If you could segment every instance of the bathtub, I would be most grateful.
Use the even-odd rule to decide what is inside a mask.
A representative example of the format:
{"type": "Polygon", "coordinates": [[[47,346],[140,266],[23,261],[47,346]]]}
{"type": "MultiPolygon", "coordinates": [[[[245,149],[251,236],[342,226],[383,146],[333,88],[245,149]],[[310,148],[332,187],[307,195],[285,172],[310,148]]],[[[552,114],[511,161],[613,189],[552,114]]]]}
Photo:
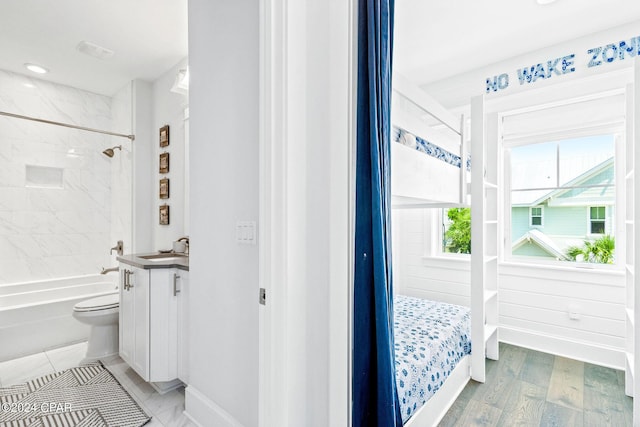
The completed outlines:
{"type": "Polygon", "coordinates": [[[50,280],[0,285],[0,362],[85,340],[88,338],[89,328],[72,317],[73,307],[77,302],[91,298],[116,292],[118,276],[115,272],[107,275],[89,275],[50,280]]]}

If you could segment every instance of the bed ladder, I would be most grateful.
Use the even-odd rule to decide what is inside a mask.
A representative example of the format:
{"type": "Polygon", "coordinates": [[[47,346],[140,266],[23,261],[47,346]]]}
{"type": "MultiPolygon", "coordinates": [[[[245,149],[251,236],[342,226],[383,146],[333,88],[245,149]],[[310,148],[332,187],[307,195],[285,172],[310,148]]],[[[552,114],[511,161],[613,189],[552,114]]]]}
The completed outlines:
{"type": "Polygon", "coordinates": [[[484,96],[478,96],[471,99],[471,216],[472,220],[471,259],[471,307],[472,379],[481,382],[485,382],[485,357],[498,360],[498,206],[498,169],[499,163],[498,140],[499,130],[497,113],[486,114],[484,96]]]}

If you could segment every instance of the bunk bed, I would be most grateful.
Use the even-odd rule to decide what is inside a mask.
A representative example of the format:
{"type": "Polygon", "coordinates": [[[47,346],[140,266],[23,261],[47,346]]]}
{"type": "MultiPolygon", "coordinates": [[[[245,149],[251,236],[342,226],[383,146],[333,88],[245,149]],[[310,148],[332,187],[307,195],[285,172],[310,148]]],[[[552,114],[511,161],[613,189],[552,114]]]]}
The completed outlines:
{"type": "Polygon", "coordinates": [[[437,425],[471,378],[485,382],[485,355],[497,360],[497,268],[497,264],[485,264],[497,261],[490,252],[496,249],[486,243],[486,232],[497,233],[497,221],[490,220],[487,227],[487,212],[497,212],[497,191],[487,193],[487,188],[498,188],[494,185],[487,185],[486,169],[485,124],[482,96],[472,100],[472,112],[471,135],[474,164],[473,170],[465,141],[464,116],[459,120],[419,88],[400,76],[393,76],[391,171],[392,203],[393,209],[461,207],[469,205],[470,197],[481,202],[472,206],[472,215],[476,228],[472,229],[472,255],[471,308],[399,295],[394,295],[394,323],[396,379],[403,421],[406,427],[437,425]]]}
{"type": "Polygon", "coordinates": [[[391,144],[391,162],[392,207],[400,208],[451,207],[468,205],[467,186],[470,163],[466,144],[462,144],[464,123],[456,118],[420,89],[402,77],[396,76],[393,81],[392,116],[392,140],[398,143],[391,144]]]}

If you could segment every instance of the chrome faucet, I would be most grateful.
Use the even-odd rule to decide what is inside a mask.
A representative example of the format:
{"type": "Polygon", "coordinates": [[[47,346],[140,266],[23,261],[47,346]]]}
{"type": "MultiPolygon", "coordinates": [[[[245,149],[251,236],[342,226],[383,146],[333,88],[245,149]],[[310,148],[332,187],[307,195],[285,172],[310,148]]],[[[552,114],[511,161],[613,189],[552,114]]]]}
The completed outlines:
{"type": "Polygon", "coordinates": [[[123,254],[123,242],[122,240],[118,240],[116,246],[112,247],[110,250],[110,254],[112,254],[115,249],[116,251],[118,256],[122,256],[123,254]]]}
{"type": "Polygon", "coordinates": [[[178,242],[184,241],[186,245],[186,248],[185,253],[189,254],[189,238],[187,235],[176,240],[178,242]]]}
{"type": "Polygon", "coordinates": [[[102,272],[101,270],[100,274],[104,275],[110,272],[114,272],[119,271],[119,267],[106,268],[102,267],[102,272]]]}

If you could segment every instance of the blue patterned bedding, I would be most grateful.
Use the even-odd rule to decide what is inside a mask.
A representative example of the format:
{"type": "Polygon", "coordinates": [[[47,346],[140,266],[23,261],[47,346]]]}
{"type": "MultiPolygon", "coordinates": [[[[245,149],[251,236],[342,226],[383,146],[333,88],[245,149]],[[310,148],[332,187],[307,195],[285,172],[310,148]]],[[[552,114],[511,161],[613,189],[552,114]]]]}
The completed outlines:
{"type": "Polygon", "coordinates": [[[399,295],[394,295],[394,327],[396,380],[403,422],[404,423],[442,386],[445,380],[461,359],[471,352],[470,331],[470,311],[466,307],[399,295]]]}
{"type": "MultiPolygon", "coordinates": [[[[391,136],[393,141],[408,146],[428,155],[443,161],[453,166],[460,168],[462,163],[461,157],[435,144],[396,126],[392,126],[391,136]]],[[[469,172],[471,169],[471,158],[468,154],[466,161],[466,167],[469,172]]]]}

